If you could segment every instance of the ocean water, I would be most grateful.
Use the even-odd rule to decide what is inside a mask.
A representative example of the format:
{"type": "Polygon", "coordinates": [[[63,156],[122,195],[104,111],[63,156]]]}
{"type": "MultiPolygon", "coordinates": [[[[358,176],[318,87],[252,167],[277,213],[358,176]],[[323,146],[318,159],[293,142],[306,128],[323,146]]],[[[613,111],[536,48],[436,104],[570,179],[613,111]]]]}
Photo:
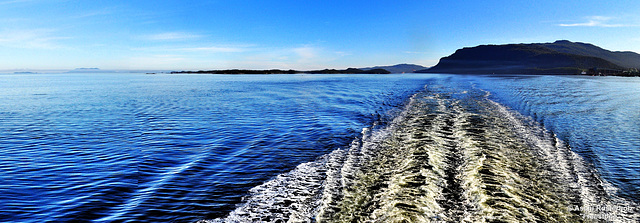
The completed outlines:
{"type": "Polygon", "coordinates": [[[640,78],[568,76],[465,76],[431,74],[377,75],[272,75],[18,74],[0,77],[0,222],[362,222],[366,221],[453,222],[514,221],[569,222],[592,221],[634,222],[639,219],[640,163],[640,78]]]}

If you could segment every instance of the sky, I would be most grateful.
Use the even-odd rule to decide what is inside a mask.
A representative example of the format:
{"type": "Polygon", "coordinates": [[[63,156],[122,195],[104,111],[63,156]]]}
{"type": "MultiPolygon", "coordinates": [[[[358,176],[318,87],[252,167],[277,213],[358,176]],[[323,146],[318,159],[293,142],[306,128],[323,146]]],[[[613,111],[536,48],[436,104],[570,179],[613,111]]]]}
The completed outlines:
{"type": "Polygon", "coordinates": [[[0,0],[0,70],[57,69],[90,68],[136,70],[152,69],[163,70],[251,69],[288,69],[307,70],[311,69],[361,67],[407,63],[432,66],[442,57],[452,54],[456,49],[484,44],[552,42],[560,39],[591,43],[609,50],[640,52],[640,0],[586,0],[572,1],[545,0],[529,1],[471,0],[467,1],[439,0],[401,1],[352,0],[348,1],[264,0],[249,1],[241,0],[206,1],[184,0],[177,1],[133,0],[0,0]]]}

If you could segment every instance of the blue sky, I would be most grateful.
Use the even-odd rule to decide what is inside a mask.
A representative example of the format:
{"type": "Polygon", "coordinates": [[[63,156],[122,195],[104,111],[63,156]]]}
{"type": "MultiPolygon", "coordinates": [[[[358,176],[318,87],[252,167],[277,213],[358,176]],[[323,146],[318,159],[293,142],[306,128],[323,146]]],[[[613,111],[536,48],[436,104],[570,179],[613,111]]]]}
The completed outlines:
{"type": "Polygon", "coordinates": [[[432,0],[414,1],[334,1],[330,0],[256,1],[232,0],[219,1],[73,0],[0,0],[0,70],[29,69],[71,69],[81,67],[98,67],[102,69],[158,69],[181,70],[242,68],[253,69],[299,69],[340,68],[413,63],[428,66],[435,65],[441,57],[449,55],[459,48],[485,44],[552,42],[559,39],[591,43],[611,50],[640,52],[640,1],[628,0],[597,1],[593,0],[567,1],[550,0],[526,1],[503,1],[493,0],[471,1],[432,0]]]}

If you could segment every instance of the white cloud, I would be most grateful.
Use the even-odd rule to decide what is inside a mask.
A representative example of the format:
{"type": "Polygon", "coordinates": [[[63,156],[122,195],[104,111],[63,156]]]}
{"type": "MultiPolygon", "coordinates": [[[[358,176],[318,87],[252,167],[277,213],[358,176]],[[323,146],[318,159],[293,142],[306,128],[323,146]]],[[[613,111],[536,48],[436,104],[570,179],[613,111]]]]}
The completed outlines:
{"type": "Polygon", "coordinates": [[[299,46],[297,47],[267,48],[253,48],[251,54],[245,54],[240,58],[236,60],[227,62],[226,66],[236,68],[257,69],[313,69],[326,68],[325,64],[327,61],[326,52],[321,48],[310,46],[299,46]]]}
{"type": "Polygon", "coordinates": [[[54,49],[63,48],[63,46],[57,42],[58,40],[69,39],[69,37],[63,37],[54,35],[55,30],[51,29],[25,29],[23,30],[6,30],[0,31],[0,46],[15,48],[38,49],[54,49]]]}
{"type": "Polygon", "coordinates": [[[191,33],[181,32],[164,32],[166,33],[161,33],[144,36],[143,35],[143,39],[155,41],[179,41],[197,39],[202,37],[202,35],[195,34],[191,33]]]}
{"type": "Polygon", "coordinates": [[[0,18],[0,23],[3,23],[8,25],[11,24],[20,24],[29,21],[29,19],[23,18],[0,18]]]}
{"type": "MultiPolygon", "coordinates": [[[[146,48],[137,48],[131,50],[144,54],[138,57],[132,58],[132,63],[136,68],[153,69],[184,69],[188,70],[207,69],[287,69],[308,70],[330,68],[336,67],[336,63],[342,58],[352,54],[338,51],[330,51],[320,47],[310,45],[306,45],[286,47],[261,47],[256,45],[246,44],[230,44],[228,45],[209,45],[180,47],[170,46],[161,46],[146,48]]],[[[343,66],[337,66],[339,69],[343,66]]]]}
{"type": "Polygon", "coordinates": [[[586,22],[576,23],[568,23],[558,24],[559,26],[566,27],[621,27],[634,26],[636,25],[626,24],[620,24],[612,23],[608,22],[615,19],[613,17],[597,16],[590,16],[585,18],[587,20],[586,22]]]}
{"type": "Polygon", "coordinates": [[[21,3],[26,2],[30,2],[34,0],[8,0],[6,1],[0,1],[0,5],[10,4],[21,3]]]}
{"type": "Polygon", "coordinates": [[[335,51],[334,53],[339,57],[343,57],[352,55],[353,54],[349,52],[339,51],[335,51]]]}
{"type": "Polygon", "coordinates": [[[296,69],[300,68],[294,64],[282,61],[273,61],[266,58],[253,57],[251,58],[245,58],[244,60],[232,61],[227,61],[221,62],[222,66],[218,68],[217,67],[213,69],[296,69]]]}
{"type": "Polygon", "coordinates": [[[306,46],[304,47],[300,47],[292,49],[292,51],[296,53],[298,57],[302,60],[309,60],[315,58],[317,55],[317,49],[316,49],[312,47],[306,46]]]}
{"type": "Polygon", "coordinates": [[[247,47],[239,47],[219,46],[210,46],[208,47],[199,47],[181,48],[176,50],[181,51],[199,52],[214,53],[227,53],[244,52],[250,49],[247,47]]]}
{"type": "Polygon", "coordinates": [[[255,50],[253,45],[200,45],[194,44],[187,46],[181,46],[163,45],[150,47],[134,48],[130,49],[134,51],[153,52],[168,52],[191,53],[239,53],[244,52],[251,51],[255,50]]]}
{"type": "Polygon", "coordinates": [[[99,16],[103,16],[110,15],[114,13],[114,9],[112,8],[105,8],[103,9],[91,11],[87,11],[73,16],[73,18],[79,19],[92,17],[99,16]]]}

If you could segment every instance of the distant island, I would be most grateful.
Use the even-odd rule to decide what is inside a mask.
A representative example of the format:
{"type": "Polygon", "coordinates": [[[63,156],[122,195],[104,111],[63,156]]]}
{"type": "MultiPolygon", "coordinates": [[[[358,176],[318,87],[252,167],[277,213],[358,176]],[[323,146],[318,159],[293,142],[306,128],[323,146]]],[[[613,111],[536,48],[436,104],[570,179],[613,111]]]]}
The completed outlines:
{"type": "Polygon", "coordinates": [[[293,74],[300,73],[299,71],[291,70],[281,70],[277,69],[265,70],[256,70],[234,69],[230,69],[228,70],[210,70],[188,71],[173,71],[169,73],[174,74],[293,74]]]}
{"type": "Polygon", "coordinates": [[[328,69],[320,70],[306,71],[303,73],[316,74],[390,74],[391,72],[387,70],[379,68],[366,70],[354,68],[349,68],[344,70],[328,69]]]}
{"type": "Polygon", "coordinates": [[[284,70],[279,69],[261,70],[234,69],[220,70],[210,70],[188,71],[172,71],[173,74],[189,73],[212,74],[299,74],[303,73],[312,74],[389,74],[412,73],[419,70],[423,70],[429,68],[420,65],[410,64],[398,64],[396,65],[359,68],[335,69],[312,70],[310,71],[284,70]]]}
{"type": "Polygon", "coordinates": [[[379,66],[362,68],[359,69],[364,70],[383,69],[393,73],[413,73],[417,71],[423,70],[429,68],[420,65],[410,64],[396,64],[398,65],[386,66],[379,66]]]}
{"type": "Polygon", "coordinates": [[[497,45],[481,45],[473,47],[466,47],[458,50],[450,56],[441,58],[438,64],[430,68],[413,64],[400,64],[389,66],[378,66],[361,68],[335,69],[329,69],[306,71],[273,69],[269,70],[252,70],[240,69],[218,70],[181,71],[172,71],[173,74],[193,73],[206,74],[298,74],[302,73],[313,74],[379,74],[402,73],[438,73],[461,74],[525,74],[548,75],[588,75],[611,76],[640,76],[640,54],[633,52],[610,51],[588,43],[574,42],[566,40],[559,40],[552,43],[511,44],[497,45]]]}
{"type": "Polygon", "coordinates": [[[432,68],[416,71],[420,73],[442,73],[465,74],[572,74],[595,75],[640,76],[638,70],[640,66],[640,54],[632,52],[609,51],[588,43],[573,42],[565,40],[560,40],[552,43],[517,44],[495,45],[482,45],[474,47],[460,49],[450,56],[441,58],[438,64],[432,68]]]}
{"type": "Polygon", "coordinates": [[[170,73],[175,74],[299,74],[303,73],[312,74],[388,74],[392,73],[384,69],[370,69],[366,70],[354,68],[350,68],[342,70],[332,69],[316,70],[308,71],[286,70],[273,69],[269,70],[247,70],[241,69],[219,70],[210,70],[188,71],[174,71],[170,73]]]}

